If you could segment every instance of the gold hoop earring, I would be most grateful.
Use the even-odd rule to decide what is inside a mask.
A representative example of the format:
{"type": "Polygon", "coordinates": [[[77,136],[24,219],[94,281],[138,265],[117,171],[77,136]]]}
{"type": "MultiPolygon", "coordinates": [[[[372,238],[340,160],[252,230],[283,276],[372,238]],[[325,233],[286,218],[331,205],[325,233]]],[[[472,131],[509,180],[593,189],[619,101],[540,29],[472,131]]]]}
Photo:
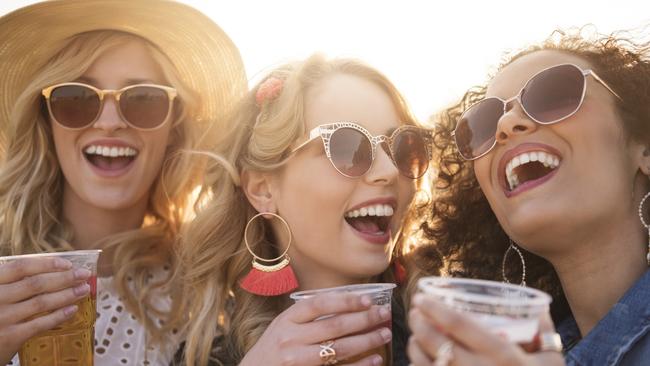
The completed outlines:
{"type": "Polygon", "coordinates": [[[262,296],[276,296],[288,293],[298,288],[298,282],[294,272],[290,265],[290,259],[287,253],[290,247],[292,239],[292,234],[288,224],[282,217],[277,214],[270,212],[263,212],[255,215],[247,222],[244,233],[244,241],[247,249],[253,257],[251,270],[248,273],[240,282],[240,287],[250,293],[262,296]],[[265,259],[255,254],[250,245],[247,238],[248,229],[253,221],[257,218],[265,215],[270,215],[280,220],[284,225],[289,235],[289,242],[284,252],[277,257],[272,259],[265,259]]]}
{"type": "Polygon", "coordinates": [[[639,205],[638,209],[638,213],[640,220],[642,224],[648,231],[648,252],[646,257],[647,263],[650,267],[650,225],[645,221],[643,213],[643,207],[645,203],[645,202],[650,196],[650,192],[648,192],[642,199],[639,205]]]}
{"type": "Polygon", "coordinates": [[[517,253],[520,259],[522,266],[522,276],[520,285],[526,287],[526,266],[525,261],[523,255],[521,251],[514,242],[510,238],[510,244],[503,256],[502,265],[502,275],[503,281],[507,283],[512,283],[508,279],[506,275],[506,269],[505,271],[506,261],[509,253],[512,249],[517,253]]]}

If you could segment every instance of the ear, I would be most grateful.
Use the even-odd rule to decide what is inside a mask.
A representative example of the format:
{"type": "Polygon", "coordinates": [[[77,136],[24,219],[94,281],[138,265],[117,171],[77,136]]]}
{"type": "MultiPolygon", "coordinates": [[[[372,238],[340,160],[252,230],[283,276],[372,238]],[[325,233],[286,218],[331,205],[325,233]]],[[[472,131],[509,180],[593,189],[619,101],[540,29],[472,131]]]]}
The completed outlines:
{"type": "Polygon", "coordinates": [[[273,198],[271,181],[271,177],[269,174],[257,171],[244,170],[241,174],[241,187],[248,200],[255,209],[259,212],[271,212],[275,213],[277,209],[273,198]]]}
{"type": "Polygon", "coordinates": [[[643,174],[650,177],[650,144],[638,144],[638,147],[635,147],[634,152],[635,156],[637,157],[639,169],[643,172],[643,174]]]}

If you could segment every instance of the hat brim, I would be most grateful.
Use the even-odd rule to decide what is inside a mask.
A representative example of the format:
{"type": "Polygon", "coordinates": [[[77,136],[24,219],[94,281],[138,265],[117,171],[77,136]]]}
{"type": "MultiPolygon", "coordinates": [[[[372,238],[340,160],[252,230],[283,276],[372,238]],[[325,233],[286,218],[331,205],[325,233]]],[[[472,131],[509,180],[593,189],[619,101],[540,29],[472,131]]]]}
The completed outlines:
{"type": "Polygon", "coordinates": [[[10,117],[11,108],[30,80],[47,61],[59,51],[66,39],[80,33],[98,30],[112,30],[126,32],[142,37],[158,47],[170,60],[177,69],[182,81],[199,95],[202,102],[195,118],[199,122],[209,122],[219,120],[227,109],[233,105],[246,89],[246,78],[243,64],[238,49],[220,27],[204,14],[184,4],[165,0],[54,0],[35,4],[19,9],[0,18],[0,69],[2,73],[0,80],[0,132],[4,133],[10,117]]]}

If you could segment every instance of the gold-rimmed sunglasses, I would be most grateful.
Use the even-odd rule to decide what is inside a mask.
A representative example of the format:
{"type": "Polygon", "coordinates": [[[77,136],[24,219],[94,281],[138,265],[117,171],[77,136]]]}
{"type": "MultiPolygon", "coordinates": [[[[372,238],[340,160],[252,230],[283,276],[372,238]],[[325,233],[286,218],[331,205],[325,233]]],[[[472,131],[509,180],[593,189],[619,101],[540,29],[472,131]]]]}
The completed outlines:
{"type": "Polygon", "coordinates": [[[127,86],[119,90],[99,89],[91,85],[77,82],[68,82],[50,86],[42,90],[42,94],[45,98],[50,117],[57,123],[65,128],[74,130],[86,128],[93,124],[100,116],[107,95],[114,96],[118,108],[118,112],[123,121],[133,128],[143,130],[152,130],[160,127],[169,120],[172,113],[173,102],[177,95],[176,89],[168,86],[153,84],[139,84],[127,86]]]}

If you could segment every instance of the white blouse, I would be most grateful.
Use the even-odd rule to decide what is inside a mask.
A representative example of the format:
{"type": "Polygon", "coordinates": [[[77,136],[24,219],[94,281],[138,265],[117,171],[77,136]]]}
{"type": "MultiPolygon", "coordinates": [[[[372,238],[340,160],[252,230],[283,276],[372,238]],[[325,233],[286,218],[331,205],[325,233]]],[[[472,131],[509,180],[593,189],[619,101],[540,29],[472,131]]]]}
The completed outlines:
{"type": "MultiPolygon", "coordinates": [[[[97,316],[95,328],[94,366],[109,366],[132,365],[169,366],[182,340],[180,334],[170,334],[165,337],[166,342],[163,346],[149,344],[146,353],[148,363],[145,363],[145,328],[126,308],[114,285],[112,277],[100,277],[97,284],[98,291],[97,296],[97,316]]],[[[153,298],[152,303],[157,309],[168,310],[171,303],[169,296],[163,295],[153,298]]],[[[19,366],[18,354],[8,365],[19,366]]],[[[153,317],[156,322],[160,323],[160,319],[153,317]]]]}

